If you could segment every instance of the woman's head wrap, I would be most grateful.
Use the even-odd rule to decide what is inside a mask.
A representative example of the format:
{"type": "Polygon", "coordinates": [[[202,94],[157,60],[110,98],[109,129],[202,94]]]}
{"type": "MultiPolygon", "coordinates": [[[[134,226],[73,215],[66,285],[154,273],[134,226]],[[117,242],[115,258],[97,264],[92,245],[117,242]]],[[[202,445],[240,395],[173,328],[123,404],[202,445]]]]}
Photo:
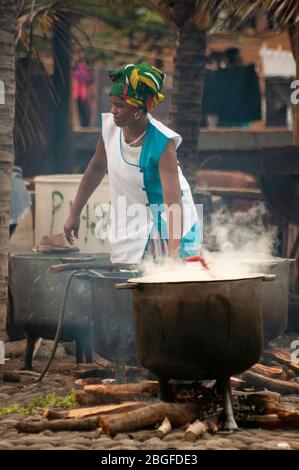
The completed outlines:
{"type": "Polygon", "coordinates": [[[124,65],[118,70],[109,71],[109,75],[113,82],[110,94],[122,98],[128,104],[142,109],[147,112],[156,107],[159,103],[163,101],[164,97],[160,92],[164,83],[166,76],[163,72],[156,68],[147,64],[144,63],[140,64],[130,64],[124,65]]]}

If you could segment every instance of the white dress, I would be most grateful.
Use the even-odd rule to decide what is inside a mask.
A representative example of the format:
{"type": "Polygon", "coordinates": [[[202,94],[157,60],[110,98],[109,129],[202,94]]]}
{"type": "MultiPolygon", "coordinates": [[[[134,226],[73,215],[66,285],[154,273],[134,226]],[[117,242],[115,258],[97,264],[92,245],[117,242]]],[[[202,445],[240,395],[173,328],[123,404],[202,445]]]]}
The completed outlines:
{"type": "MultiPolygon", "coordinates": [[[[114,124],[112,113],[103,113],[101,121],[102,135],[106,150],[111,198],[111,222],[109,238],[111,250],[111,259],[113,263],[132,264],[138,264],[141,260],[150,237],[161,236],[166,239],[165,233],[166,219],[165,214],[160,209],[163,199],[158,167],[159,160],[169,140],[174,139],[177,147],[181,142],[181,137],[176,133],[149,115],[145,138],[142,147],[131,147],[125,143],[122,134],[122,129],[114,124]]],[[[181,242],[181,257],[196,255],[200,247],[201,240],[198,217],[189,185],[178,167],[184,213],[184,221],[183,238],[181,242]]]]}

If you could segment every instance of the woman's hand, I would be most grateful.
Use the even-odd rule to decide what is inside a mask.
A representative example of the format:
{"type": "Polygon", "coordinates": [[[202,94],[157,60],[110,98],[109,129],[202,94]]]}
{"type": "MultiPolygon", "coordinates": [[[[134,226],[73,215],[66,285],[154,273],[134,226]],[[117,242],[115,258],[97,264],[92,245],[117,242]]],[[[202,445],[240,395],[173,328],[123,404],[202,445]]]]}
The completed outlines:
{"type": "Polygon", "coordinates": [[[102,137],[101,137],[98,142],[95,153],[88,166],[83,176],[74,201],[73,201],[70,214],[64,226],[64,232],[66,240],[72,245],[74,242],[74,238],[79,238],[78,233],[80,225],[80,214],[87,201],[98,185],[99,185],[105,174],[107,169],[107,158],[104,143],[102,137]]]}
{"type": "Polygon", "coordinates": [[[80,225],[80,215],[74,215],[71,213],[68,218],[64,226],[64,234],[67,241],[72,245],[73,245],[74,241],[75,238],[79,239],[78,233],[80,225]]]}

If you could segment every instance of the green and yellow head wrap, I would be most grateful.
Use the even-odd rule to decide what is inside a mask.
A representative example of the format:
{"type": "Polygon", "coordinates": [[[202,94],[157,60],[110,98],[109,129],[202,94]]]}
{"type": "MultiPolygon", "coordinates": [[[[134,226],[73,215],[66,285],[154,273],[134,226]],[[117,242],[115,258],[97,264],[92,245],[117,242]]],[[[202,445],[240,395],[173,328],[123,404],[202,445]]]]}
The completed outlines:
{"type": "Polygon", "coordinates": [[[158,69],[145,63],[140,64],[130,64],[124,65],[118,70],[109,71],[109,75],[113,82],[110,94],[122,98],[128,104],[142,109],[147,112],[156,107],[159,103],[163,101],[164,97],[160,92],[162,88],[166,75],[158,69]]]}

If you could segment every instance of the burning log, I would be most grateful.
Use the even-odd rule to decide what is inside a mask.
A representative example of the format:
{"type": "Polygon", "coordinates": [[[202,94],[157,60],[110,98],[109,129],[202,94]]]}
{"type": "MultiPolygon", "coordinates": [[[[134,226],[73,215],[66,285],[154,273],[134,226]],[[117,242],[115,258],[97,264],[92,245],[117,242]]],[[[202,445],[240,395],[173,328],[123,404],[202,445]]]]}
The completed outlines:
{"type": "Polygon", "coordinates": [[[167,417],[172,426],[182,426],[197,419],[200,414],[200,408],[196,405],[191,403],[185,404],[177,404],[165,403],[163,402],[145,406],[146,407],[126,413],[122,413],[112,416],[104,416],[100,418],[100,424],[105,433],[110,435],[114,435],[120,432],[130,432],[149,427],[158,423],[160,423],[167,417]]]}
{"type": "Polygon", "coordinates": [[[45,420],[39,422],[33,421],[21,421],[16,424],[16,428],[19,432],[28,433],[39,433],[45,430],[58,431],[88,431],[95,430],[99,425],[99,417],[91,417],[90,418],[78,419],[59,419],[51,421],[45,420]]]}
{"type": "Polygon", "coordinates": [[[171,424],[168,418],[165,418],[161,425],[160,426],[155,432],[155,436],[161,439],[171,432],[172,428],[171,424]]]}
{"type": "Polygon", "coordinates": [[[88,385],[84,387],[85,395],[80,392],[76,394],[76,400],[81,404],[88,404],[93,405],[107,403],[119,403],[125,401],[129,401],[150,398],[156,398],[158,395],[158,382],[154,381],[145,381],[138,384],[123,384],[101,385],[88,385]]]}
{"type": "Polygon", "coordinates": [[[196,440],[197,439],[208,430],[208,426],[206,422],[204,421],[196,420],[195,422],[188,426],[188,427],[185,433],[185,440],[192,442],[196,440]]]}
{"type": "Polygon", "coordinates": [[[274,379],[268,377],[264,377],[263,375],[255,373],[250,371],[246,371],[241,375],[242,379],[251,385],[255,387],[264,389],[265,388],[281,394],[299,394],[299,384],[282,380],[274,379]]]}

